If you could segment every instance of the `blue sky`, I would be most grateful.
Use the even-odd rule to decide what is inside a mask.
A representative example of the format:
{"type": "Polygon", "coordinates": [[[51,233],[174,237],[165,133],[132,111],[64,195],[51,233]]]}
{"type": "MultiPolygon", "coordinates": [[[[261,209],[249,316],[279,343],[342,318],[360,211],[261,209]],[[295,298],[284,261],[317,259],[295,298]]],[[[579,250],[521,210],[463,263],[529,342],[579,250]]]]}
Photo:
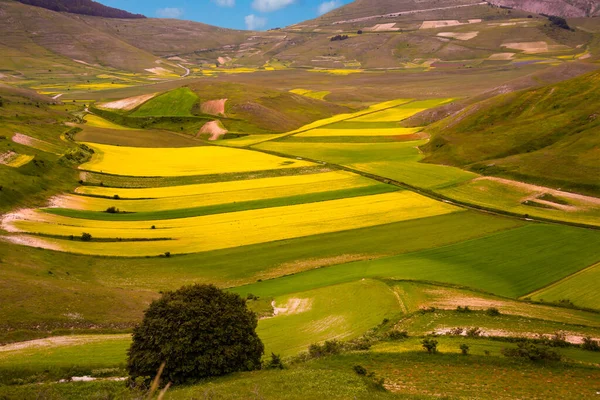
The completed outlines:
{"type": "Polygon", "coordinates": [[[262,30],[286,26],[316,17],[338,7],[351,2],[353,0],[168,0],[98,0],[103,4],[136,13],[140,13],[150,17],[173,18],[191,20],[228,28],[262,30]]]}

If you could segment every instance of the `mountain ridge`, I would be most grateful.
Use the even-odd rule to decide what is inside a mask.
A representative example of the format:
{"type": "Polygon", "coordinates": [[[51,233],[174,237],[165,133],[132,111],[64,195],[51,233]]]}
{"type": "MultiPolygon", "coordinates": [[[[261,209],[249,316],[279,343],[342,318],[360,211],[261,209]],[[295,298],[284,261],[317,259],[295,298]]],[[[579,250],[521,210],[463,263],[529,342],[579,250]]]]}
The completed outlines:
{"type": "Polygon", "coordinates": [[[141,14],[135,14],[119,9],[107,6],[91,0],[16,0],[21,3],[29,5],[43,8],[59,12],[66,12],[76,14],[96,16],[107,18],[138,19],[145,19],[146,17],[141,14]]]}

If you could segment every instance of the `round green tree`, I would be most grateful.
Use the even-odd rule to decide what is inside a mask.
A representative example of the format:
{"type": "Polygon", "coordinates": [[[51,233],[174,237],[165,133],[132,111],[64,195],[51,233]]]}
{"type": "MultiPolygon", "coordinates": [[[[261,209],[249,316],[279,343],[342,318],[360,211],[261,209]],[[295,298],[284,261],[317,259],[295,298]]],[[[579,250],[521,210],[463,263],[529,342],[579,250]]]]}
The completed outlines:
{"type": "Polygon", "coordinates": [[[165,365],[162,377],[163,381],[181,383],[211,376],[217,376],[239,371],[251,370],[260,368],[264,346],[256,333],[257,319],[254,313],[247,309],[245,301],[236,294],[225,292],[212,285],[193,285],[184,287],[176,291],[164,293],[160,299],[153,301],[145,313],[142,323],[134,329],[132,344],[128,352],[128,370],[131,378],[154,377],[164,361],[165,365]]]}

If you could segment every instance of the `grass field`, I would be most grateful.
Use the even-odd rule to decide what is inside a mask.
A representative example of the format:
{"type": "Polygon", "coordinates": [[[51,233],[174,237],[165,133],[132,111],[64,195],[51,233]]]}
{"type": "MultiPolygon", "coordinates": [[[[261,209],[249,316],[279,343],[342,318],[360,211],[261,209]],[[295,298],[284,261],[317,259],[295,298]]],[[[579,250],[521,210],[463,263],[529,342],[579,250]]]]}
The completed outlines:
{"type": "Polygon", "coordinates": [[[198,100],[198,96],[187,87],[181,87],[157,96],[145,102],[134,110],[130,115],[134,117],[161,116],[192,116],[191,109],[198,100]]]}
{"type": "Polygon", "coordinates": [[[429,188],[443,187],[470,180],[478,175],[457,168],[423,163],[418,162],[422,157],[416,147],[425,141],[414,141],[412,142],[388,143],[363,143],[339,144],[325,143],[316,145],[307,143],[268,142],[256,145],[257,148],[279,152],[342,165],[420,187],[429,188]]]}
{"type": "Polygon", "coordinates": [[[96,152],[91,161],[81,165],[79,169],[118,175],[135,176],[182,176],[266,170],[280,168],[295,168],[314,165],[304,161],[285,159],[250,151],[211,146],[188,148],[177,148],[155,149],[111,146],[88,143],[96,152]]]}
{"type": "Polygon", "coordinates": [[[263,296],[274,296],[288,292],[300,291],[370,277],[437,281],[462,285],[509,297],[519,297],[563,278],[597,262],[598,255],[596,249],[600,243],[600,233],[583,229],[549,225],[529,225],[523,227],[456,244],[424,251],[370,261],[361,261],[308,272],[236,288],[236,292],[245,293],[251,292],[263,296]]]}
{"type": "Polygon", "coordinates": [[[299,134],[295,137],[303,138],[304,137],[323,137],[340,136],[344,137],[365,136],[395,136],[410,135],[419,132],[421,128],[404,128],[399,127],[395,128],[367,129],[333,129],[325,128],[315,129],[299,134]]]}
{"type": "Polygon", "coordinates": [[[596,309],[600,309],[600,294],[597,289],[597,283],[600,276],[600,264],[591,267],[548,287],[535,292],[531,295],[529,295],[532,299],[540,301],[556,302],[562,300],[569,300],[579,307],[583,307],[596,309]]]}
{"type": "Polygon", "coordinates": [[[385,318],[393,318],[401,313],[398,301],[392,290],[384,283],[373,280],[364,280],[278,297],[274,299],[275,305],[280,311],[276,316],[260,320],[257,331],[266,346],[266,354],[273,352],[286,356],[293,355],[305,350],[311,344],[335,338],[340,340],[356,338],[368,330],[377,326],[385,318]]]}

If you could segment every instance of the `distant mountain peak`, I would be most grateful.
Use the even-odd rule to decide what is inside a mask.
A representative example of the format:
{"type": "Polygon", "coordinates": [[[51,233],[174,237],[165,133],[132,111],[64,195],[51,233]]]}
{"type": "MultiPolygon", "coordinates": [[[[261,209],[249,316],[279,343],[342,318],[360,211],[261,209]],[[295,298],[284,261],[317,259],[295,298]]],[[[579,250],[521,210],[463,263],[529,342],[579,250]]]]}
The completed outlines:
{"type": "Polygon", "coordinates": [[[21,3],[33,6],[35,6],[59,12],[66,12],[70,13],[111,18],[135,19],[146,18],[144,15],[130,13],[123,10],[107,6],[91,0],[16,0],[21,3]]]}

